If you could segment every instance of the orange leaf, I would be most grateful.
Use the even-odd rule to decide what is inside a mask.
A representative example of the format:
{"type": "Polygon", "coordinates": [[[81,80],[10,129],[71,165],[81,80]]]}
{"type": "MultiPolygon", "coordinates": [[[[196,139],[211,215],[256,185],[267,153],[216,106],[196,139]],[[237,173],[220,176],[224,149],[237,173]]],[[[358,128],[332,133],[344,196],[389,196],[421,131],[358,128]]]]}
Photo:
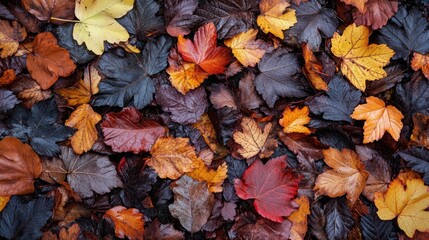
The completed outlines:
{"type": "Polygon", "coordinates": [[[366,12],[365,5],[365,3],[369,0],[340,0],[347,4],[355,6],[361,13],[365,13],[366,12]]]}
{"type": "Polygon", "coordinates": [[[312,132],[308,128],[304,126],[304,125],[309,123],[311,119],[308,115],[309,115],[309,109],[306,105],[302,108],[301,109],[297,108],[293,109],[295,110],[291,110],[290,107],[286,107],[283,113],[283,117],[279,120],[280,125],[283,127],[283,132],[286,133],[300,133],[309,134],[312,132]]]}
{"type": "Polygon", "coordinates": [[[317,59],[311,50],[309,45],[305,43],[302,47],[303,51],[303,56],[305,61],[304,70],[303,72],[310,81],[313,87],[318,90],[322,90],[326,91],[328,90],[328,86],[326,82],[322,79],[321,74],[322,72],[323,74],[323,67],[322,65],[317,59]]]}
{"type": "Polygon", "coordinates": [[[8,69],[4,71],[0,78],[0,86],[2,86],[7,85],[11,83],[16,79],[16,75],[14,69],[8,69]]]}
{"type": "Polygon", "coordinates": [[[180,53],[184,60],[197,64],[201,69],[209,74],[223,74],[226,69],[226,65],[230,62],[231,58],[230,54],[227,48],[221,47],[216,46],[217,38],[217,34],[215,25],[211,22],[206,24],[198,29],[194,36],[194,40],[193,41],[186,39],[181,35],[178,36],[178,42],[177,44],[179,53],[180,53]]]}
{"type": "Polygon", "coordinates": [[[259,127],[255,120],[250,118],[244,117],[241,122],[242,131],[238,131],[233,134],[233,138],[235,142],[239,144],[243,148],[240,148],[237,152],[245,158],[250,158],[255,156],[259,153],[263,154],[266,141],[267,142],[268,138],[272,125],[271,123],[266,124],[263,130],[259,127]]]}
{"type": "Polygon", "coordinates": [[[333,198],[347,194],[347,199],[354,203],[362,192],[364,190],[369,173],[364,168],[364,166],[354,151],[345,148],[340,151],[330,147],[329,149],[323,150],[324,162],[330,167],[334,169],[328,170],[318,176],[315,185],[314,189],[319,194],[326,195],[333,198]]]}
{"type": "Polygon", "coordinates": [[[143,240],[144,228],[144,217],[142,213],[140,213],[138,209],[132,208],[128,209],[122,206],[117,206],[110,209],[105,213],[104,218],[109,218],[113,221],[115,229],[115,233],[116,237],[123,238],[127,237],[131,240],[143,240]]]}
{"type": "Polygon", "coordinates": [[[12,86],[11,87],[12,91],[17,94],[18,99],[22,100],[22,105],[27,108],[31,108],[34,104],[40,101],[46,100],[52,96],[52,94],[51,90],[42,90],[41,88],[30,76],[26,75],[19,75],[17,80],[13,82],[12,86]]]}
{"type": "Polygon", "coordinates": [[[366,104],[362,104],[357,106],[351,116],[353,119],[360,120],[366,120],[363,127],[364,131],[364,138],[363,143],[369,143],[381,139],[386,131],[397,141],[399,138],[401,130],[403,126],[401,121],[404,117],[400,111],[395,107],[390,105],[386,106],[383,100],[376,97],[371,96],[366,98],[367,102],[366,104]]]}
{"type": "Polygon", "coordinates": [[[266,48],[265,43],[261,40],[256,40],[256,36],[259,31],[255,29],[251,29],[246,32],[243,32],[236,35],[231,39],[225,40],[225,45],[231,48],[234,55],[241,64],[246,67],[254,67],[261,59],[265,53],[266,48]]]}
{"type": "Polygon", "coordinates": [[[36,36],[33,43],[33,53],[28,55],[27,60],[27,68],[31,75],[38,83],[43,90],[50,88],[58,79],[60,76],[64,77],[68,76],[75,70],[76,66],[71,59],[68,51],[57,44],[57,40],[51,32],[43,32],[36,36]]]}
{"type": "Polygon", "coordinates": [[[310,204],[308,199],[306,196],[302,196],[294,200],[298,205],[299,203],[299,209],[291,214],[288,218],[292,223],[293,224],[290,233],[289,239],[292,240],[303,240],[307,232],[307,217],[310,213],[310,204]]]}
{"type": "Polygon", "coordinates": [[[226,164],[227,163],[224,163],[217,168],[217,170],[209,169],[207,167],[202,160],[199,159],[196,163],[196,168],[191,172],[186,174],[189,176],[194,179],[199,181],[203,181],[207,182],[208,186],[210,192],[222,192],[222,185],[224,181],[227,177],[228,168],[226,164]]]}
{"type": "Polygon", "coordinates": [[[92,107],[88,104],[84,104],[75,109],[67,120],[66,119],[65,125],[71,127],[78,129],[71,138],[71,144],[75,153],[81,154],[90,150],[95,142],[98,138],[98,134],[95,125],[101,120],[101,116],[97,113],[93,111],[92,107]]]}
{"type": "Polygon", "coordinates": [[[78,239],[81,232],[81,230],[78,224],[76,223],[73,224],[73,225],[68,228],[62,228],[60,231],[59,236],[59,240],[76,240],[78,239]]]}
{"type": "Polygon", "coordinates": [[[420,69],[421,69],[425,77],[429,79],[429,54],[424,55],[416,52],[413,55],[413,60],[412,58],[411,65],[412,69],[416,71],[420,69]]]}
{"type": "Polygon", "coordinates": [[[283,30],[289,29],[291,27],[298,21],[295,14],[295,10],[289,10],[285,12],[286,8],[290,6],[290,3],[286,0],[260,0],[259,6],[261,13],[257,18],[257,22],[258,26],[262,29],[264,33],[271,33],[280,38],[284,40],[283,30]]]}
{"type": "Polygon", "coordinates": [[[202,115],[199,121],[193,124],[193,127],[197,129],[199,131],[205,142],[214,153],[218,155],[222,158],[228,154],[228,150],[218,142],[217,137],[217,135],[214,127],[210,119],[208,114],[203,114],[205,115],[202,115]]]}
{"type": "Polygon", "coordinates": [[[10,200],[10,196],[0,196],[0,212],[2,211],[9,201],[10,200]]]}

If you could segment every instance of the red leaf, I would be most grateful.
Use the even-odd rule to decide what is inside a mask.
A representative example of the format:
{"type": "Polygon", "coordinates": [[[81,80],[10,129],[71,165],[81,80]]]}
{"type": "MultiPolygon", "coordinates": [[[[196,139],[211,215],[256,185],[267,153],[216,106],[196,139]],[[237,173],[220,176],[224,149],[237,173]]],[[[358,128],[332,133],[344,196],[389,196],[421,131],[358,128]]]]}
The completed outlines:
{"type": "Polygon", "coordinates": [[[255,199],[254,204],[256,211],[262,216],[276,222],[283,222],[283,217],[288,216],[296,209],[292,204],[292,200],[297,193],[299,183],[301,178],[290,171],[286,171],[285,169],[287,165],[286,161],[286,155],[269,160],[264,166],[260,160],[256,160],[244,173],[242,179],[235,179],[235,189],[238,196],[243,199],[255,199]]]}

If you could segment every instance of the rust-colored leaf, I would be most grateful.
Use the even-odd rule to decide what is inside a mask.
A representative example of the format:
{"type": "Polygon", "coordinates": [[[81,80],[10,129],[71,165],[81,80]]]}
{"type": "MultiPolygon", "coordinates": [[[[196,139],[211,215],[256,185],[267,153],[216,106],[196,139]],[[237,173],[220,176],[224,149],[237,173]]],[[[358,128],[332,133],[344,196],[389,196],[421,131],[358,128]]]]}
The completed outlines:
{"type": "Polygon", "coordinates": [[[114,224],[116,237],[122,238],[126,237],[131,240],[143,240],[144,228],[144,217],[142,213],[140,213],[138,209],[132,208],[128,209],[122,206],[116,206],[106,211],[104,218],[108,218],[112,220],[114,224]]]}

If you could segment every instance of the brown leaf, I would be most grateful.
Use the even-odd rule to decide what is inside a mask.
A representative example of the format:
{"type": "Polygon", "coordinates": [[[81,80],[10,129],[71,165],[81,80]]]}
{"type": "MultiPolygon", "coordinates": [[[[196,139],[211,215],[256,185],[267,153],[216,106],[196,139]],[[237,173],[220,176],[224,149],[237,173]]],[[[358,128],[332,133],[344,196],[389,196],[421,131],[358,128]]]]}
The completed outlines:
{"type": "Polygon", "coordinates": [[[208,114],[203,114],[205,115],[202,115],[199,121],[193,124],[194,128],[198,129],[205,142],[213,152],[219,156],[219,158],[223,158],[224,157],[228,154],[228,150],[218,142],[217,137],[216,131],[210,119],[208,114]]]}
{"type": "Polygon", "coordinates": [[[0,141],[0,196],[5,196],[26,194],[33,193],[35,189],[33,184],[35,179],[38,178],[42,171],[42,165],[38,155],[33,151],[29,145],[21,143],[18,139],[11,137],[6,137],[0,141]]]}
{"type": "MultiPolygon", "coordinates": [[[[23,0],[22,3],[23,7],[30,13],[37,17],[40,21],[49,21],[51,17],[59,18],[64,19],[73,19],[74,17],[75,1],[73,0],[23,0]]],[[[63,21],[55,21],[55,23],[63,23],[63,21]]]]}
{"type": "Polygon", "coordinates": [[[51,90],[42,90],[40,86],[28,75],[21,74],[23,75],[18,76],[18,79],[14,81],[12,85],[11,84],[11,89],[17,96],[22,102],[22,105],[27,108],[31,108],[34,104],[40,101],[46,100],[52,96],[51,90]]]}
{"type": "Polygon", "coordinates": [[[6,20],[0,20],[0,56],[1,58],[5,58],[11,56],[18,50],[19,42],[23,41],[27,36],[27,33],[24,27],[23,27],[17,22],[16,21],[10,22],[6,20]]]}
{"type": "Polygon", "coordinates": [[[67,228],[62,228],[60,231],[59,236],[59,240],[78,240],[79,236],[81,232],[79,225],[76,223],[73,224],[73,225],[67,228]]]}
{"type": "Polygon", "coordinates": [[[270,220],[261,218],[254,224],[248,224],[240,228],[237,232],[239,239],[289,239],[290,231],[292,223],[288,220],[285,220],[280,223],[270,221],[270,220]]]}
{"type": "Polygon", "coordinates": [[[156,219],[150,223],[145,229],[144,238],[146,240],[181,240],[185,239],[184,237],[184,233],[177,230],[176,230],[172,224],[160,224],[158,220],[159,219],[156,219]]]}
{"type": "Polygon", "coordinates": [[[59,183],[64,182],[66,177],[66,173],[64,172],[65,166],[62,160],[58,158],[49,159],[45,158],[42,159],[42,164],[43,170],[41,176],[40,174],[40,179],[41,179],[49,183],[59,183]]]}
{"type": "Polygon", "coordinates": [[[323,67],[322,65],[317,59],[313,53],[309,45],[305,43],[302,47],[305,63],[303,71],[306,76],[310,81],[310,82],[315,89],[320,90],[328,91],[328,86],[326,82],[322,79],[321,75],[323,72],[323,67]]]}
{"type": "Polygon", "coordinates": [[[144,228],[144,217],[142,213],[140,213],[138,209],[132,208],[128,209],[122,206],[117,206],[110,209],[105,213],[104,218],[109,218],[113,221],[115,229],[115,233],[116,237],[122,238],[126,237],[131,240],[143,240],[144,228]]]}
{"type": "Polygon", "coordinates": [[[27,56],[27,68],[31,75],[38,83],[43,91],[49,88],[58,80],[59,76],[64,77],[68,76],[75,70],[76,66],[71,59],[68,51],[57,44],[57,40],[52,33],[48,32],[40,33],[35,37],[33,44],[33,53],[27,56]]]}
{"type": "Polygon", "coordinates": [[[297,155],[300,154],[306,158],[310,158],[316,160],[323,158],[322,150],[326,147],[321,143],[320,143],[316,137],[313,137],[302,134],[295,133],[289,134],[285,134],[282,132],[278,133],[280,139],[288,148],[290,150],[297,155]]]}
{"type": "Polygon", "coordinates": [[[371,26],[373,30],[379,29],[380,28],[387,24],[388,20],[398,11],[398,0],[369,0],[365,4],[365,10],[361,11],[356,9],[353,11],[353,19],[357,25],[362,25],[371,26]]]}
{"type": "Polygon", "coordinates": [[[215,109],[220,109],[224,107],[228,107],[232,109],[237,110],[237,105],[236,105],[234,96],[230,89],[225,85],[223,84],[217,84],[210,88],[211,93],[210,97],[210,101],[215,109]]]}
{"type": "Polygon", "coordinates": [[[428,149],[429,149],[429,116],[422,113],[415,113],[413,116],[413,129],[412,134],[410,138],[410,144],[413,145],[418,146],[422,146],[428,149]]]}
{"type": "Polygon", "coordinates": [[[247,72],[244,77],[240,80],[239,85],[238,97],[240,101],[241,108],[247,109],[250,110],[259,108],[259,106],[263,104],[263,101],[257,92],[254,83],[255,78],[255,74],[251,72],[247,72]]]}

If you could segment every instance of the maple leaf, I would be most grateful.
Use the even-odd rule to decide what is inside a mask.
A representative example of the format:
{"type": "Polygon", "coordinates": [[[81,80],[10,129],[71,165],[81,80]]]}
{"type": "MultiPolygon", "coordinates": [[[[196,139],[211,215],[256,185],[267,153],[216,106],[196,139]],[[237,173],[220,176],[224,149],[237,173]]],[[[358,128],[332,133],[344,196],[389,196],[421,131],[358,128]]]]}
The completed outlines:
{"type": "Polygon", "coordinates": [[[16,21],[10,22],[6,20],[0,20],[0,56],[1,58],[5,58],[11,56],[18,50],[19,42],[23,41],[27,36],[27,33],[24,27],[23,27],[17,22],[16,21]]]}
{"type": "Polygon", "coordinates": [[[366,98],[367,103],[358,105],[355,109],[351,116],[353,119],[360,120],[365,120],[364,127],[364,138],[363,143],[369,143],[381,139],[386,131],[397,141],[399,138],[400,134],[403,124],[401,121],[404,117],[400,111],[396,107],[389,105],[387,107],[383,100],[376,97],[371,96],[366,98]]]}
{"type": "Polygon", "coordinates": [[[295,210],[292,204],[292,200],[297,193],[300,178],[291,172],[285,170],[287,165],[285,156],[270,159],[265,165],[259,160],[254,161],[250,167],[244,172],[242,179],[235,179],[234,184],[237,195],[242,199],[255,199],[254,206],[257,212],[262,216],[276,222],[282,222],[284,217],[288,216],[295,210]]]}
{"type": "Polygon", "coordinates": [[[377,213],[381,220],[390,220],[396,217],[400,229],[404,231],[408,237],[412,238],[416,230],[424,232],[429,230],[429,212],[424,210],[429,207],[429,194],[428,187],[424,185],[423,180],[419,178],[402,178],[401,174],[390,183],[387,192],[383,193],[379,192],[375,193],[375,197],[374,202],[378,210],[377,213]]]}
{"type": "Polygon", "coordinates": [[[33,184],[35,179],[38,178],[42,171],[42,166],[38,155],[31,149],[29,145],[21,143],[18,139],[11,137],[7,137],[0,141],[0,196],[5,196],[26,194],[33,193],[35,189],[33,184]]]}
{"type": "Polygon", "coordinates": [[[67,50],[57,45],[57,40],[52,33],[48,32],[40,33],[35,37],[33,43],[33,53],[27,56],[27,68],[31,75],[39,84],[42,90],[45,90],[49,88],[57,81],[59,77],[67,77],[75,70],[76,66],[70,58],[70,56],[67,50]]]}
{"type": "Polygon", "coordinates": [[[414,53],[413,54],[413,58],[411,62],[411,66],[413,70],[417,71],[421,69],[426,78],[429,79],[429,54],[424,55],[416,52],[414,53]]]}
{"type": "Polygon", "coordinates": [[[290,6],[289,2],[285,0],[261,0],[259,6],[261,13],[257,19],[257,23],[264,33],[271,33],[280,38],[284,39],[283,29],[284,30],[288,29],[294,25],[297,21],[295,13],[295,10],[288,9],[284,14],[286,8],[290,6]]]}
{"type": "Polygon", "coordinates": [[[82,0],[76,2],[75,9],[75,15],[80,21],[74,25],[73,34],[73,38],[80,44],[85,43],[86,47],[97,55],[101,55],[104,50],[104,41],[111,43],[118,43],[122,41],[128,41],[129,35],[125,28],[118,23],[115,19],[124,16],[127,12],[133,8],[134,0],[103,0],[95,2],[91,0],[82,0]]]}
{"type": "Polygon", "coordinates": [[[258,154],[263,154],[265,144],[268,138],[272,125],[271,123],[266,124],[264,128],[262,129],[259,127],[255,120],[251,119],[252,118],[243,117],[241,124],[242,131],[238,131],[233,134],[233,138],[235,142],[239,144],[241,147],[237,152],[245,158],[250,158],[255,156],[258,154]]]}
{"type": "MultiPolygon", "coordinates": [[[[73,0],[65,0],[61,1],[51,0],[22,0],[22,4],[24,8],[38,19],[42,21],[48,21],[52,17],[64,19],[73,19],[74,15],[75,1],[73,0]]],[[[61,23],[63,22],[57,21],[53,21],[56,23],[61,23]]]]}
{"type": "Polygon", "coordinates": [[[307,217],[310,213],[310,204],[308,199],[306,196],[302,196],[298,198],[295,201],[299,206],[298,210],[292,213],[288,218],[292,223],[293,224],[290,233],[289,239],[294,240],[303,240],[306,234],[307,230],[307,217]]]}
{"type": "Polygon", "coordinates": [[[222,74],[225,72],[226,66],[230,61],[231,59],[230,53],[227,48],[223,47],[216,46],[217,37],[216,28],[212,22],[210,22],[199,28],[195,34],[193,41],[186,39],[181,35],[178,36],[178,42],[177,44],[178,50],[184,60],[190,62],[197,64],[201,69],[210,74],[222,74]]]}
{"type": "Polygon", "coordinates": [[[150,151],[152,146],[158,138],[164,136],[166,132],[166,129],[154,120],[143,118],[142,114],[135,109],[128,107],[117,113],[107,113],[105,116],[105,120],[101,123],[101,127],[104,137],[104,141],[107,145],[111,146],[113,151],[118,152],[132,152],[136,154],[142,151],[150,151]]]}
{"type": "Polygon", "coordinates": [[[365,169],[357,154],[352,150],[344,148],[340,151],[333,148],[323,150],[324,162],[333,170],[328,170],[318,176],[316,182],[314,189],[319,194],[326,195],[333,198],[346,194],[347,198],[353,203],[357,200],[359,196],[364,189],[369,174],[365,169]]]}
{"type": "Polygon", "coordinates": [[[340,0],[347,4],[355,6],[361,13],[365,13],[366,11],[365,5],[368,0],[340,0]]]}
{"type": "Polygon", "coordinates": [[[66,126],[75,128],[77,130],[71,138],[70,138],[73,149],[77,154],[81,154],[90,150],[95,142],[98,138],[98,133],[96,128],[96,124],[101,120],[101,115],[93,111],[92,107],[87,104],[83,104],[75,109],[65,123],[66,126]]]}
{"type": "Polygon", "coordinates": [[[251,29],[246,32],[244,32],[234,36],[232,39],[225,40],[225,45],[231,48],[234,55],[241,64],[246,67],[254,67],[261,59],[265,53],[266,49],[265,43],[261,39],[256,40],[256,36],[258,32],[256,29],[251,29]]]}
{"type": "Polygon", "coordinates": [[[379,29],[386,25],[388,21],[398,10],[398,1],[380,0],[369,0],[365,5],[366,12],[363,12],[355,10],[353,12],[353,19],[357,25],[362,25],[371,26],[373,30],[379,29]]]}
{"type": "Polygon", "coordinates": [[[195,151],[194,147],[189,144],[189,138],[160,137],[155,143],[152,147],[150,152],[152,156],[148,161],[147,164],[153,168],[161,178],[165,178],[176,179],[185,173],[190,172],[195,169],[196,165],[195,165],[198,158],[195,151]]]}
{"type": "Polygon", "coordinates": [[[306,105],[302,108],[298,108],[298,107],[292,110],[288,105],[283,112],[283,117],[279,120],[279,124],[283,127],[283,132],[286,133],[300,133],[309,134],[312,132],[308,128],[303,125],[305,125],[309,123],[311,119],[308,115],[309,115],[309,109],[306,105]]]}
{"type": "Polygon", "coordinates": [[[166,30],[171,36],[186,35],[190,33],[190,27],[194,26],[195,24],[199,22],[200,18],[199,16],[193,14],[196,9],[197,9],[198,5],[198,0],[165,0],[164,5],[165,13],[164,13],[166,21],[166,30]]]}
{"type": "Polygon", "coordinates": [[[202,160],[198,160],[195,164],[195,168],[193,171],[186,174],[187,175],[196,180],[201,181],[205,181],[208,185],[209,191],[212,192],[223,192],[222,185],[224,181],[227,177],[228,168],[225,162],[216,169],[217,170],[209,169],[207,167],[202,160]]]}
{"type": "Polygon", "coordinates": [[[140,213],[138,209],[132,208],[128,209],[122,206],[116,206],[106,211],[103,217],[111,219],[113,221],[115,229],[115,236],[119,238],[124,238],[126,237],[131,240],[143,240],[144,226],[144,217],[142,213],[140,213]]]}
{"type": "Polygon", "coordinates": [[[321,75],[323,72],[323,67],[322,65],[317,59],[311,50],[309,44],[303,44],[302,48],[303,50],[303,55],[305,62],[304,68],[303,69],[304,73],[306,76],[310,81],[313,87],[318,90],[322,90],[326,91],[328,90],[328,86],[326,82],[322,79],[321,75]]]}
{"type": "Polygon", "coordinates": [[[332,41],[332,45],[331,50],[334,55],[342,59],[341,68],[342,73],[347,77],[354,86],[362,91],[365,91],[366,85],[366,80],[372,81],[388,76],[384,70],[383,67],[387,65],[395,52],[384,44],[379,45],[375,44],[368,45],[370,32],[369,28],[365,26],[361,26],[357,27],[356,24],[352,24],[345,29],[342,36],[335,32],[332,41]]]}

